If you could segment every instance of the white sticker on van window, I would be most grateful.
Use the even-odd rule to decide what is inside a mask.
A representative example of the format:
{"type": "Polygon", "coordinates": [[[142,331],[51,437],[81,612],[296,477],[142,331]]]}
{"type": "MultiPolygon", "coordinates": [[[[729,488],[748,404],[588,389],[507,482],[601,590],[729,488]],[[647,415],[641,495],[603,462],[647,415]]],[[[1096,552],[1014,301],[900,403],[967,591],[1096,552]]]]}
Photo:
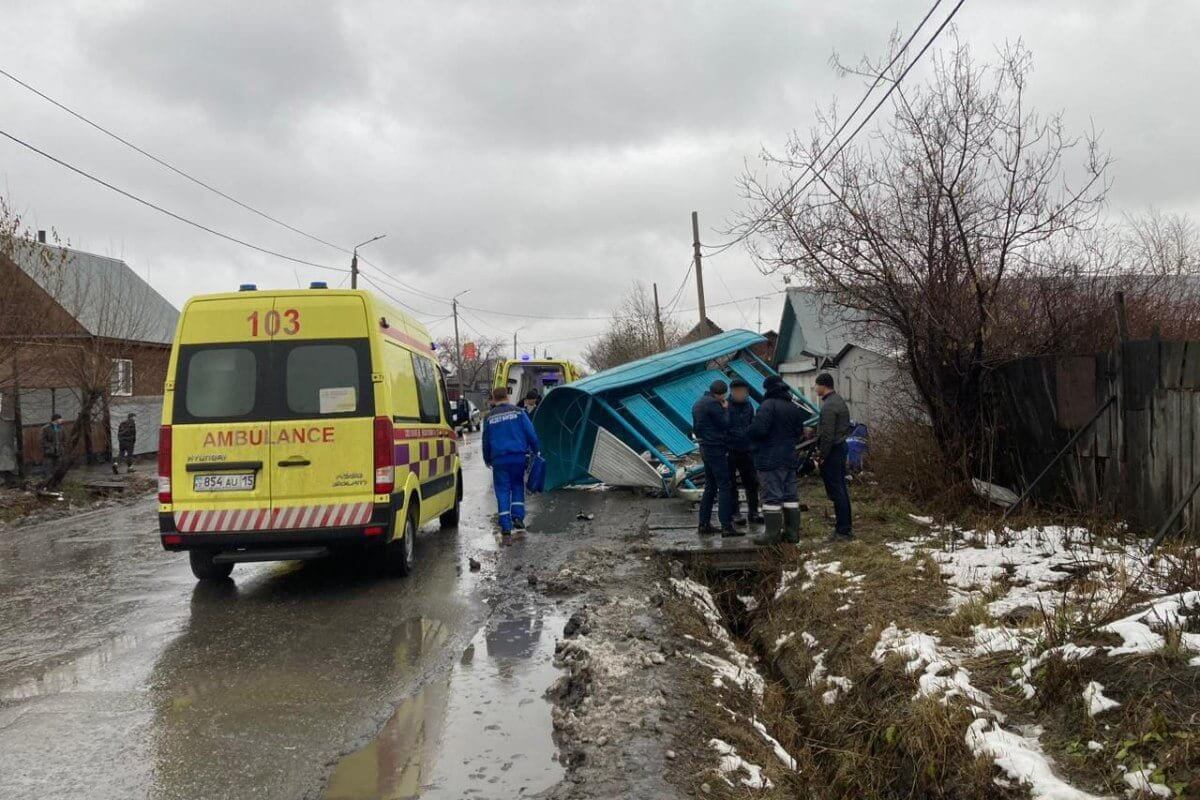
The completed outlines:
{"type": "Polygon", "coordinates": [[[350,412],[355,411],[357,404],[355,387],[329,387],[319,389],[319,414],[330,414],[350,412]]]}

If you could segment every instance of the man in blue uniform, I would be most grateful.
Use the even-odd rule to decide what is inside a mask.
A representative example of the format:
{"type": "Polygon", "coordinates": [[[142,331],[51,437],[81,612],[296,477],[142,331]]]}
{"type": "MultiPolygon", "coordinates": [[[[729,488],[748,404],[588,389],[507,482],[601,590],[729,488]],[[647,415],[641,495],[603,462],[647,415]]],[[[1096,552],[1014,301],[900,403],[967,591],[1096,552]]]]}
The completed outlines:
{"type": "Polygon", "coordinates": [[[694,405],[692,410],[694,438],[699,442],[704,468],[705,484],[700,502],[698,532],[702,537],[718,533],[711,525],[711,516],[715,499],[717,504],[720,533],[725,536],[738,536],[742,533],[734,528],[732,522],[734,507],[733,485],[729,461],[729,438],[730,426],[726,397],[729,388],[723,380],[714,380],[707,391],[694,405]]]}
{"type": "Polygon", "coordinates": [[[493,482],[502,534],[507,537],[515,529],[525,529],[524,483],[527,457],[540,451],[539,443],[529,416],[510,402],[506,388],[495,388],[492,393],[493,408],[484,420],[482,434],[483,459],[493,472],[493,482]]]}

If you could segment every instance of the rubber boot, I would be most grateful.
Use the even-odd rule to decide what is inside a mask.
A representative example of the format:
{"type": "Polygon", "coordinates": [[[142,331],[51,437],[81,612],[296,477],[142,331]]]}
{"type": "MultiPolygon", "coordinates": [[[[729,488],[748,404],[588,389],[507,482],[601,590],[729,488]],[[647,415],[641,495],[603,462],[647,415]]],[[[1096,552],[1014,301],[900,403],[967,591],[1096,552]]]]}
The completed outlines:
{"type": "Polygon", "coordinates": [[[753,537],[754,543],[758,545],[773,545],[781,542],[784,522],[783,509],[776,507],[763,507],[763,513],[765,524],[765,530],[763,534],[753,537]]]}
{"type": "Polygon", "coordinates": [[[801,520],[801,510],[797,504],[792,506],[784,506],[782,511],[783,515],[783,540],[788,543],[799,544],[800,540],[801,520]]]}

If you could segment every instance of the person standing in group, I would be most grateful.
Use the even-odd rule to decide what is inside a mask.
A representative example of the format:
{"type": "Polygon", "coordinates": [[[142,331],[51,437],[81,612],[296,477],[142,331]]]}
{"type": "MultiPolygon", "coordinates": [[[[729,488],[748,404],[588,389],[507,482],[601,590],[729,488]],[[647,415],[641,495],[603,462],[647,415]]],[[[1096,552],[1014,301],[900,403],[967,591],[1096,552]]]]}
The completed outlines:
{"type": "Polygon", "coordinates": [[[726,397],[728,390],[727,384],[722,380],[714,380],[709,389],[692,407],[693,435],[699,443],[704,466],[705,483],[700,502],[698,533],[703,536],[717,533],[711,524],[713,506],[716,499],[721,535],[736,536],[742,535],[732,524],[734,505],[733,485],[729,462],[729,437],[730,425],[726,397]]]}
{"type": "Polygon", "coordinates": [[[53,476],[59,468],[61,462],[66,456],[65,430],[62,424],[62,414],[53,413],[49,422],[41,428],[41,439],[43,458],[48,476],[53,476]]]}
{"type": "Polygon", "coordinates": [[[119,465],[123,460],[126,464],[128,473],[133,471],[134,450],[136,442],[136,418],[134,413],[130,412],[125,420],[120,423],[117,434],[118,448],[118,455],[112,464],[113,473],[117,475],[119,465]]]}
{"type": "Polygon", "coordinates": [[[730,427],[729,436],[729,461],[735,512],[734,525],[755,524],[765,521],[759,513],[759,486],[752,452],[753,446],[749,437],[749,430],[755,413],[749,397],[749,384],[741,378],[736,378],[730,382],[730,395],[728,409],[730,427]],[[747,514],[744,518],[738,512],[738,488],[739,480],[746,496],[747,514]]]}
{"type": "Polygon", "coordinates": [[[799,500],[797,471],[798,465],[797,448],[804,434],[805,415],[799,406],[792,401],[790,389],[778,375],[770,375],[764,381],[764,398],[748,431],[749,439],[755,444],[754,459],[762,492],[765,533],[753,540],[760,545],[776,544],[782,541],[798,543],[800,539],[801,513],[799,500]]]}
{"type": "Polygon", "coordinates": [[[484,463],[493,470],[493,485],[497,502],[499,522],[502,535],[508,537],[514,529],[523,530],[525,526],[524,484],[527,459],[540,451],[540,446],[530,418],[526,413],[509,402],[507,388],[495,388],[491,396],[493,407],[483,422],[482,443],[484,463]]]}
{"type": "Polygon", "coordinates": [[[827,495],[834,507],[836,523],[834,532],[829,536],[829,541],[847,541],[853,539],[850,498],[846,478],[846,469],[848,450],[846,442],[851,430],[849,409],[845,401],[835,392],[833,377],[827,373],[821,373],[816,380],[815,389],[821,401],[820,417],[817,429],[817,450],[820,463],[820,471],[827,495]]]}

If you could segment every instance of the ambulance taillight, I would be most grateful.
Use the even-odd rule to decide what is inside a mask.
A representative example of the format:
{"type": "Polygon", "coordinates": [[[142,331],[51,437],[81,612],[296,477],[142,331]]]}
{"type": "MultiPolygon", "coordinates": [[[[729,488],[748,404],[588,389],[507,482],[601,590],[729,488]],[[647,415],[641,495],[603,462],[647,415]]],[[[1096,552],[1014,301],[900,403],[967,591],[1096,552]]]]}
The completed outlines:
{"type": "Polygon", "coordinates": [[[387,417],[380,416],[374,419],[374,494],[389,494],[393,492],[395,481],[394,458],[394,430],[392,420],[387,417]]]}
{"type": "Polygon", "coordinates": [[[172,430],[170,425],[164,425],[160,427],[158,453],[158,499],[161,504],[172,504],[172,430]]]}

